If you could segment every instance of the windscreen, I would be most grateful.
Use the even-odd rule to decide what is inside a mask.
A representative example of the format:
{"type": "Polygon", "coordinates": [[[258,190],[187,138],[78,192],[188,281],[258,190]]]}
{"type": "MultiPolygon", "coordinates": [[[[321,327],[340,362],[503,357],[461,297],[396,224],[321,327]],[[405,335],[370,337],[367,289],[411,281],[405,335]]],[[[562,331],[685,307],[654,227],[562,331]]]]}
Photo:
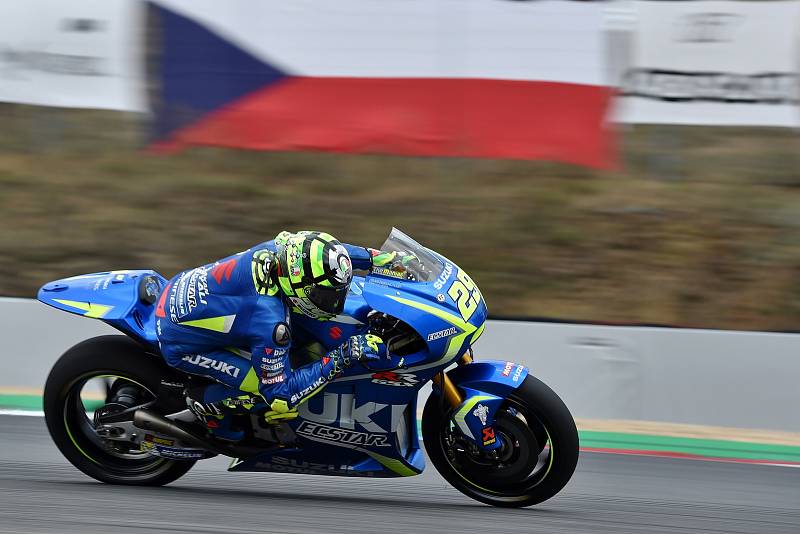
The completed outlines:
{"type": "Polygon", "coordinates": [[[416,260],[409,262],[405,267],[408,273],[410,273],[416,281],[423,282],[427,282],[437,279],[443,268],[443,263],[426,248],[398,229],[393,228],[389,236],[382,246],[380,251],[387,252],[391,252],[395,251],[414,255],[416,260]]]}

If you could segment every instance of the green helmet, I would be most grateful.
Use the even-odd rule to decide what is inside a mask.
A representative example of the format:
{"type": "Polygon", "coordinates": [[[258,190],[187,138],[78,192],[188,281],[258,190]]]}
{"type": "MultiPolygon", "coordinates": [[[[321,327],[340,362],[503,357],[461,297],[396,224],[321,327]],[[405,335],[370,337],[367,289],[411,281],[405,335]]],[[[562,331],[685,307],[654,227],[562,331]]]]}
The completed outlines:
{"type": "Polygon", "coordinates": [[[352,277],[352,266],[350,258],[344,246],[331,235],[319,232],[302,231],[297,233],[282,232],[275,238],[278,254],[277,280],[280,289],[294,308],[307,316],[318,319],[328,319],[342,312],[352,277]]]}

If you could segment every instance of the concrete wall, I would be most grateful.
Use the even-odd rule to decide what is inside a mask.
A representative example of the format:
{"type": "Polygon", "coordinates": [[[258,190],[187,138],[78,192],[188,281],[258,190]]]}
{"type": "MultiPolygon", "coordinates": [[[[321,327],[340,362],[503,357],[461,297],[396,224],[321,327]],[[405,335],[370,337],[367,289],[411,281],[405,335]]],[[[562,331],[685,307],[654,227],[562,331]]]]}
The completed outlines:
{"type": "MultiPolygon", "coordinates": [[[[490,321],[475,348],[477,358],[507,359],[526,364],[533,374],[549,384],[565,401],[576,417],[586,418],[642,420],[793,431],[800,432],[800,335],[638,327],[616,327],[501,321],[490,321]]],[[[0,386],[41,388],[52,364],[67,348],[86,338],[116,331],[100,322],[60,312],[35,301],[23,299],[0,299],[0,335],[4,341],[0,359],[4,364],[0,377],[0,386]]]]}
{"type": "Polygon", "coordinates": [[[532,373],[550,385],[565,401],[576,417],[643,420],[794,431],[800,431],[800,335],[726,331],[637,327],[620,327],[493,321],[475,347],[477,358],[502,357],[522,362],[530,367],[532,373]]]}

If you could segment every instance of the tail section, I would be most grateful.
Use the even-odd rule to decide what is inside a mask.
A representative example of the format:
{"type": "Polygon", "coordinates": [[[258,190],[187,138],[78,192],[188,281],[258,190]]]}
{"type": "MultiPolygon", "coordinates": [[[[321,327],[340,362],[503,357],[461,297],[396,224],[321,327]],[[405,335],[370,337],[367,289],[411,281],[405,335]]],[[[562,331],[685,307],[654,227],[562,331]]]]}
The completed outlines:
{"type": "Polygon", "coordinates": [[[45,285],[39,290],[37,298],[42,302],[61,310],[83,316],[102,320],[129,335],[150,345],[157,345],[154,320],[155,304],[167,281],[159,274],[151,270],[122,270],[81,275],[54,281],[45,285]]]}

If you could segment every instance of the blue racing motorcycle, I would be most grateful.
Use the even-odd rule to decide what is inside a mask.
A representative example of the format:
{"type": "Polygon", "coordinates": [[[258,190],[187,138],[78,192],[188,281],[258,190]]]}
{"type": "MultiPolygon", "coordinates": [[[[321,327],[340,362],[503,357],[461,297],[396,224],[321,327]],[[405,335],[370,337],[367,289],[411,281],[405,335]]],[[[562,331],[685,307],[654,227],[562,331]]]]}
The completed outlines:
{"type": "Polygon", "coordinates": [[[232,458],[229,471],[257,471],[367,477],[397,477],[418,475],[426,466],[420,438],[434,467],[452,486],[473,499],[496,506],[517,507],[538,504],[559,492],[571,478],[578,460],[578,433],[569,411],[559,397],[524,366],[510,361],[474,361],[471,347],[484,331],[487,309],[479,289],[469,275],[452,262],[395,229],[380,249],[410,254],[417,259],[398,269],[375,268],[352,282],[343,313],[329,321],[314,321],[299,315],[292,318],[295,345],[290,355],[293,367],[305,364],[339,345],[352,334],[373,333],[384,339],[397,366],[388,370],[354,366],[290,414],[277,420],[265,418],[266,405],[255,398],[231,399],[226,405],[240,428],[246,428],[246,438],[236,444],[216,438],[186,409],[185,388],[208,379],[183,373],[167,366],[159,354],[154,317],[155,304],[167,281],[153,270],[115,271],[70,277],[44,285],[37,296],[42,302],[65,311],[102,320],[125,334],[95,337],[72,347],[57,361],[47,379],[44,396],[46,422],[53,440],[67,459],[83,472],[103,482],[134,485],[164,485],[184,475],[197,460],[223,454],[232,458]],[[420,416],[417,404],[419,390],[430,381],[433,387],[420,416]]]}

